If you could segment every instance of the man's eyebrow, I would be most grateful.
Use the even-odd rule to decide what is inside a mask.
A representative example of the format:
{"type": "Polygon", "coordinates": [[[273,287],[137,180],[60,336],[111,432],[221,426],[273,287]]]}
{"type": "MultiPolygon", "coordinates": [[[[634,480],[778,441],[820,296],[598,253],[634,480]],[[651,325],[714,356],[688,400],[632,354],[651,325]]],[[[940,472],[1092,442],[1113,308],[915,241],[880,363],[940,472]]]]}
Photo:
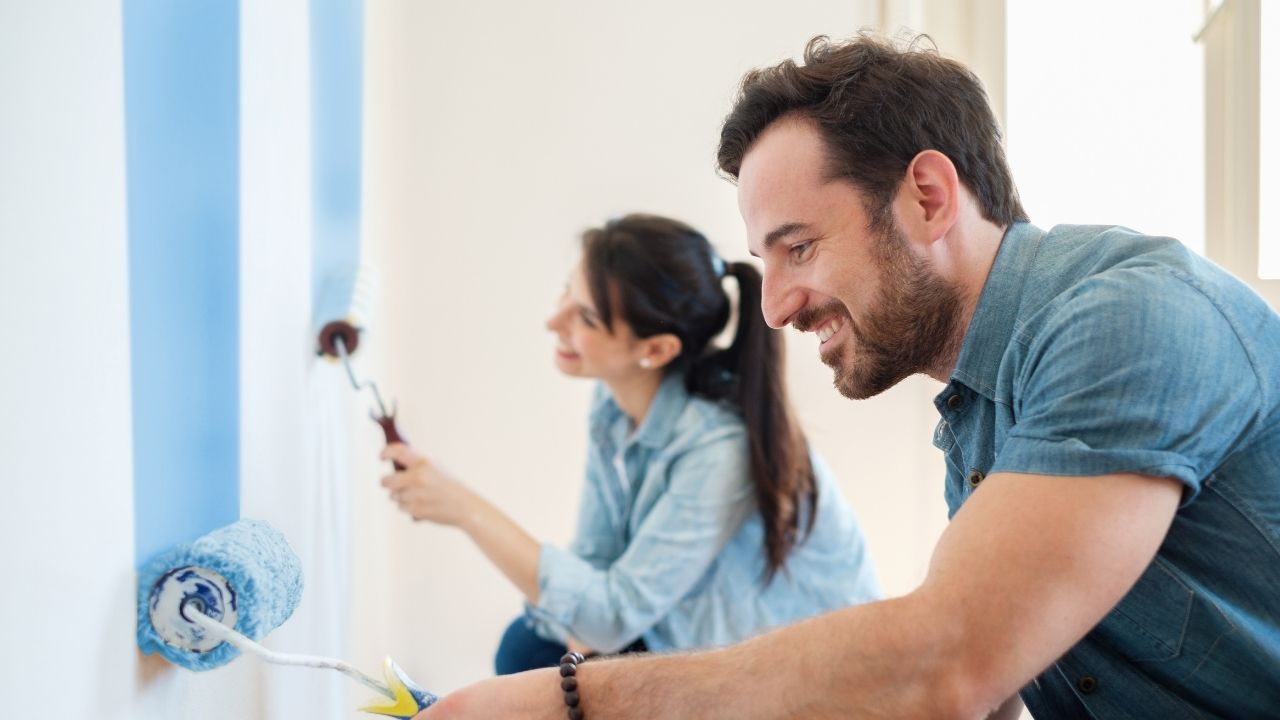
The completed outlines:
{"type": "MultiPolygon", "coordinates": [[[[790,222],[779,226],[768,233],[764,239],[763,243],[763,247],[766,251],[770,249],[780,241],[790,235],[809,230],[809,224],[798,222],[790,222]]],[[[759,257],[754,251],[749,251],[752,256],[759,257]]]]}

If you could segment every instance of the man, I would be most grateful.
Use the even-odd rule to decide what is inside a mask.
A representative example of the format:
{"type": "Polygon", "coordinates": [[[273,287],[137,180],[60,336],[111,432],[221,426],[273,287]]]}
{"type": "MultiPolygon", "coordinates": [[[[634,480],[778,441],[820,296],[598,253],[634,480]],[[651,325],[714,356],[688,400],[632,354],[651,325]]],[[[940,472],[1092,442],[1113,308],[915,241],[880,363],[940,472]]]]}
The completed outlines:
{"type": "MultiPolygon", "coordinates": [[[[586,662],[576,672],[585,718],[895,718],[1016,716],[1018,692],[1036,718],[1272,716],[1280,710],[1280,317],[1243,284],[1173,242],[1117,228],[1062,226],[1046,232],[1026,223],[981,85],[966,69],[937,55],[864,37],[842,44],[812,41],[801,68],[790,62],[750,74],[722,132],[719,165],[737,182],[750,248],[764,263],[763,311],[770,324],[815,332],[838,389],[849,398],[873,397],[911,374],[924,373],[947,384],[935,402],[942,417],[933,439],[946,456],[946,495],[953,515],[921,587],[904,597],[838,611],[721,650],[691,655],[586,662]]],[[[554,670],[471,686],[422,715],[426,718],[561,718],[567,712],[554,670]]]]}

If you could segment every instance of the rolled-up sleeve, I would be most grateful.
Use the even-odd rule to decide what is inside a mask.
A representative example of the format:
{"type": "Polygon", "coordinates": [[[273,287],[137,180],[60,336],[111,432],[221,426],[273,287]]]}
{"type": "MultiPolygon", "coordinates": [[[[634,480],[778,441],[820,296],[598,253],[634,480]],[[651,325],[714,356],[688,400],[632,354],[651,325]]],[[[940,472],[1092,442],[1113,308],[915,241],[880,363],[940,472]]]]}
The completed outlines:
{"type": "Polygon", "coordinates": [[[1173,478],[1184,484],[1184,503],[1199,493],[1201,480],[1224,460],[1223,454],[1256,417],[1260,406],[1258,377],[1229,317],[1188,279],[1175,273],[1161,274],[1126,271],[1100,275],[1086,283],[1054,313],[1031,344],[1018,391],[1017,420],[991,470],[1058,475],[1096,475],[1129,472],[1173,478]]]}
{"type": "Polygon", "coordinates": [[[635,640],[676,605],[712,567],[717,557],[755,507],[747,459],[746,437],[740,426],[710,432],[691,447],[677,453],[665,467],[667,487],[637,529],[621,556],[606,567],[598,568],[582,557],[547,544],[541,548],[539,567],[539,601],[528,609],[535,621],[555,626],[602,653],[617,651],[635,640]]]}

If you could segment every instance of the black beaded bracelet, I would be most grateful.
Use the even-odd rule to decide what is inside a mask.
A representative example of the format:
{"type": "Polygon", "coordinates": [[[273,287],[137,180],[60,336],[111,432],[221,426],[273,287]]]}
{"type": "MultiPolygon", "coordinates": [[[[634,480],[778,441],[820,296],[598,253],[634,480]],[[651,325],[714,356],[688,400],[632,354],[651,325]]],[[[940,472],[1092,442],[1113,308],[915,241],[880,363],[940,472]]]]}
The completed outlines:
{"type": "Polygon", "coordinates": [[[580,697],[577,686],[576,670],[578,665],[586,661],[582,654],[575,652],[568,652],[560,658],[560,665],[561,687],[564,693],[564,701],[567,708],[567,720],[584,720],[585,716],[579,705],[580,697]]]}

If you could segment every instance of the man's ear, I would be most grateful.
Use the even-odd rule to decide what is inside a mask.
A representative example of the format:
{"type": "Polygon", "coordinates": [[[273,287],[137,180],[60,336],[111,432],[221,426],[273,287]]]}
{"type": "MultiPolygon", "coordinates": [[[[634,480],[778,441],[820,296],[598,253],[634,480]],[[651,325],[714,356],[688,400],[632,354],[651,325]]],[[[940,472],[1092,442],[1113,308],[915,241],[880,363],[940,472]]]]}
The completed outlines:
{"type": "Polygon", "coordinates": [[[954,225],[958,217],[961,200],[961,187],[955,166],[947,156],[937,150],[925,150],[916,155],[909,165],[894,201],[896,218],[906,235],[918,242],[932,243],[943,237],[954,225]]]}
{"type": "Polygon", "coordinates": [[[680,355],[682,348],[682,342],[675,334],[665,333],[641,339],[637,348],[639,361],[643,367],[656,369],[664,367],[680,355]]]}

